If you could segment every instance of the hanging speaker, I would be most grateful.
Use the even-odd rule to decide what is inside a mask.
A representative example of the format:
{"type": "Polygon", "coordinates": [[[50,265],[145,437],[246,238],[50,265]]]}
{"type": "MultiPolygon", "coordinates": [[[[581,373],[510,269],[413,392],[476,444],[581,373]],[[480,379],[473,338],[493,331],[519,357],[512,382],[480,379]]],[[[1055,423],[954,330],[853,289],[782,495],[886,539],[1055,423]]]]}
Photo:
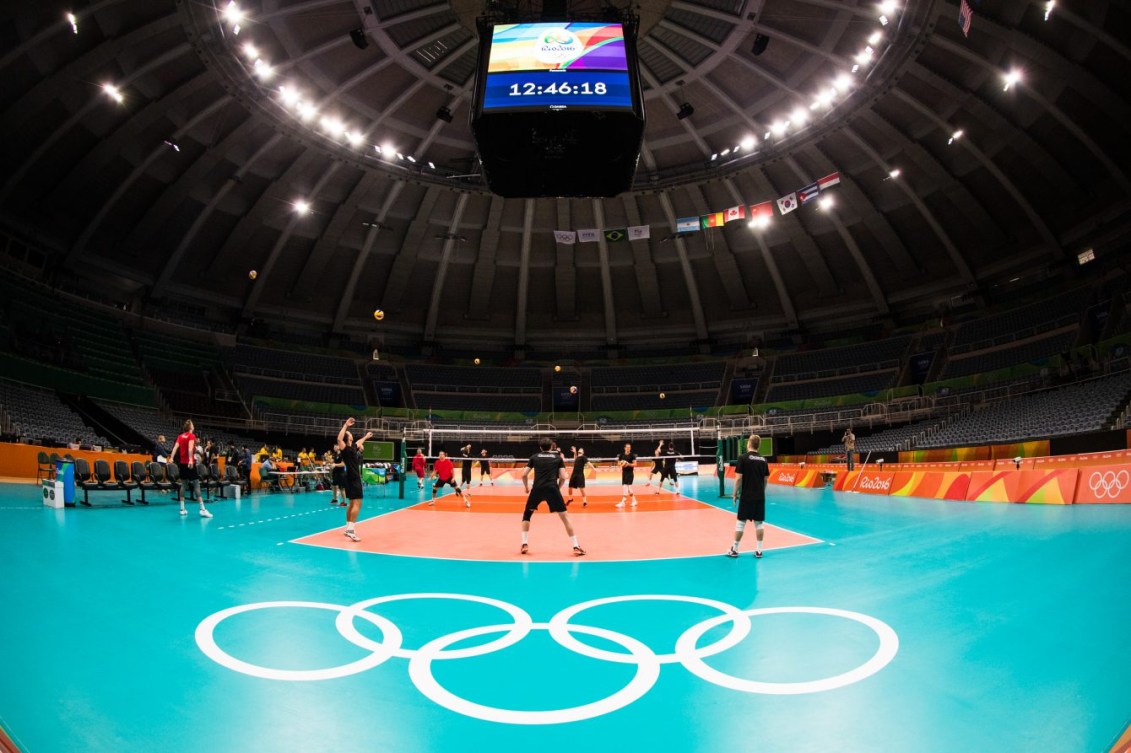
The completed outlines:
{"type": "Polygon", "coordinates": [[[768,36],[761,34],[756,34],[753,43],[751,51],[753,55],[757,56],[762,54],[767,47],[770,40],[768,36]]]}
{"type": "Polygon", "coordinates": [[[360,49],[365,49],[369,46],[369,42],[363,28],[357,28],[350,31],[349,35],[354,45],[360,49]]]}

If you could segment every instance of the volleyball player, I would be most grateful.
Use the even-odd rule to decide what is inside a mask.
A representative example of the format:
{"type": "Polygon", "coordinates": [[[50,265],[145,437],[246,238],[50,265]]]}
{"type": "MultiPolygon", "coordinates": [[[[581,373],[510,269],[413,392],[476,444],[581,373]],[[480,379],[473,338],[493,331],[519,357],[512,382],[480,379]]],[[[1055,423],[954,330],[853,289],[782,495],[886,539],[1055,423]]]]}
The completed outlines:
{"type": "Polygon", "coordinates": [[[671,440],[667,440],[664,444],[663,455],[663,467],[657,492],[658,494],[666,478],[670,478],[675,492],[679,492],[679,486],[678,475],[676,471],[677,453],[674,444],[671,440]]]}
{"type": "Polygon", "coordinates": [[[634,479],[634,467],[637,457],[631,450],[632,446],[629,442],[624,445],[624,451],[617,456],[617,465],[620,466],[622,475],[621,481],[622,485],[622,500],[614,506],[619,509],[624,508],[626,499],[631,498],[631,507],[637,507],[637,500],[633,491],[632,486],[634,479]]]}
{"type": "Polygon", "coordinates": [[[765,492],[769,475],[768,462],[757,452],[760,445],[760,436],[753,435],[747,439],[747,452],[736,460],[736,474],[731,504],[738,507],[733,545],[726,553],[728,557],[737,558],[739,545],[747,523],[753,520],[756,530],[756,547],[754,555],[757,559],[762,557],[763,529],[765,514],[765,492]]]}
{"type": "Polygon", "coordinates": [[[169,456],[176,462],[179,471],[178,494],[180,506],[180,515],[185,516],[187,512],[185,507],[184,490],[186,482],[191,482],[194,494],[200,506],[199,512],[201,517],[210,518],[214,516],[206,509],[196,468],[196,461],[197,441],[192,420],[188,419],[184,422],[182,432],[175,441],[169,456]]]}
{"type": "Polygon", "coordinates": [[[472,482],[473,461],[471,457],[471,452],[472,446],[470,443],[460,448],[462,460],[461,469],[461,486],[469,487],[472,482]]]}
{"type": "Polygon", "coordinates": [[[574,488],[579,489],[583,503],[583,507],[587,507],[587,500],[585,488],[585,473],[586,465],[591,462],[589,458],[585,456],[583,448],[570,447],[573,454],[573,469],[568,482],[569,497],[566,503],[568,505],[572,503],[574,488]]]}
{"type": "Polygon", "coordinates": [[[661,456],[664,446],[664,440],[660,440],[658,445],[654,453],[652,466],[649,471],[647,480],[645,485],[649,487],[652,485],[652,477],[658,474],[660,475],[660,480],[656,487],[656,494],[660,494],[660,487],[663,481],[663,466],[661,456]]]}
{"type": "Polygon", "coordinates": [[[355,424],[354,417],[348,417],[338,433],[336,448],[340,454],[345,470],[344,496],[350,501],[347,511],[347,524],[344,535],[357,543],[361,538],[356,534],[355,525],[362,505],[363,489],[360,469],[364,442],[372,436],[372,432],[367,432],[360,440],[354,441],[352,434],[347,430],[355,424]]]}
{"type": "Polygon", "coordinates": [[[560,486],[566,480],[564,460],[560,452],[552,450],[552,440],[543,437],[539,442],[539,452],[531,456],[522,477],[523,485],[528,494],[526,505],[522,521],[522,541],[520,554],[529,554],[528,538],[531,517],[544,500],[547,504],[550,511],[558,513],[572,544],[574,556],[583,556],[587,553],[581,548],[569,518],[565,503],[561,495],[560,486]],[[528,483],[531,470],[535,471],[533,486],[528,483]]]}
{"type": "Polygon", "coordinates": [[[479,486],[483,485],[484,478],[486,478],[490,485],[494,485],[491,475],[490,461],[487,449],[483,448],[481,451],[479,464],[480,466],[480,475],[479,486]]]}
{"type": "Polygon", "coordinates": [[[340,506],[346,506],[345,479],[346,472],[345,465],[340,452],[335,445],[331,452],[331,483],[333,496],[330,504],[336,504],[340,506]]]}
{"type": "Polygon", "coordinates": [[[423,489],[426,465],[426,460],[421,449],[418,449],[412,461],[412,467],[418,479],[418,489],[423,489]]]}
{"type": "Polygon", "coordinates": [[[471,495],[462,491],[454,479],[454,468],[451,459],[447,457],[446,452],[441,451],[433,467],[433,476],[436,480],[432,487],[432,495],[428,505],[434,505],[437,491],[446,485],[451,486],[457,496],[463,499],[467,508],[471,508],[471,495]]]}

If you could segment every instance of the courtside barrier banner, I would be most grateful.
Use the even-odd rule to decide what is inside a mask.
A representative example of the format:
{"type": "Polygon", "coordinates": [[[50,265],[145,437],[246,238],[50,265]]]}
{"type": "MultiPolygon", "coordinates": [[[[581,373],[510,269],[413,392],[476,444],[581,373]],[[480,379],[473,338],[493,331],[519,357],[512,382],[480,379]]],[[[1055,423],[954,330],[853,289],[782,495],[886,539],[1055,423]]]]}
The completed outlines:
{"type": "Polygon", "coordinates": [[[1122,465],[1092,466],[1079,469],[1076,491],[1075,502],[1079,504],[1131,503],[1131,463],[1122,465]]]}
{"type": "Polygon", "coordinates": [[[1000,502],[1010,502],[1016,499],[1021,472],[1013,471],[989,471],[975,470],[970,473],[971,478],[966,498],[969,501],[1000,502]]]}
{"type": "Polygon", "coordinates": [[[1037,470],[1014,472],[1019,478],[1016,495],[1012,501],[1033,504],[1072,504],[1075,499],[1078,469],[1058,469],[1056,470],[1037,470]]]}
{"type": "Polygon", "coordinates": [[[895,476],[895,472],[864,470],[866,471],[854,471],[838,475],[833,488],[838,491],[855,491],[863,493],[882,495],[889,494],[895,476]]]}
{"type": "Polygon", "coordinates": [[[794,486],[799,478],[803,475],[804,471],[795,468],[783,469],[772,469],[769,479],[769,483],[781,485],[794,486]]]}
{"type": "Polygon", "coordinates": [[[825,486],[825,478],[821,469],[808,468],[798,474],[794,485],[798,487],[816,488],[825,486]]]}
{"type": "Polygon", "coordinates": [[[915,497],[964,501],[970,484],[970,472],[913,471],[909,472],[901,471],[896,472],[889,495],[896,496],[915,497]]]}
{"type": "Polygon", "coordinates": [[[1034,470],[1036,458],[1022,458],[1019,463],[1016,463],[1013,458],[996,460],[993,465],[993,470],[1034,470]]]}

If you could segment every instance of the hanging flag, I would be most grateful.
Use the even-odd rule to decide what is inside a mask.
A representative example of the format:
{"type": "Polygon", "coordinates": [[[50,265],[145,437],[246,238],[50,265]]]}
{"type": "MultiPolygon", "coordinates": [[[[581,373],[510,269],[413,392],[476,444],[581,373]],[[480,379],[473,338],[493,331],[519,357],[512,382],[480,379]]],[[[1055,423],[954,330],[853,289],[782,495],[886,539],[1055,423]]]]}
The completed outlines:
{"type": "Polygon", "coordinates": [[[609,242],[619,242],[627,239],[626,229],[622,228],[616,228],[614,229],[607,229],[603,231],[605,240],[609,242]]]}
{"type": "Polygon", "coordinates": [[[628,228],[628,234],[629,240],[635,240],[650,239],[650,226],[645,225],[643,226],[633,226],[628,228]]]}
{"type": "Polygon", "coordinates": [[[581,242],[596,242],[600,236],[600,231],[596,229],[580,229],[577,231],[578,241],[581,242]]]}
{"type": "Polygon", "coordinates": [[[820,190],[817,183],[813,183],[801,189],[797,192],[797,196],[799,205],[805,205],[817,198],[820,190]]]}
{"type": "Polygon", "coordinates": [[[725,217],[723,211],[702,216],[700,219],[702,228],[722,227],[725,223],[725,217]]]}
{"type": "Polygon", "coordinates": [[[820,179],[817,182],[818,188],[822,191],[830,189],[832,187],[840,184],[840,179],[839,172],[835,172],[820,179]]]}
{"type": "Polygon", "coordinates": [[[960,12],[958,18],[958,22],[964,34],[964,37],[968,37],[972,22],[973,12],[967,0],[961,0],[960,7],[960,12]]]}
{"type": "Polygon", "coordinates": [[[781,214],[785,215],[795,210],[798,206],[796,192],[794,192],[782,197],[777,200],[778,207],[781,214]]]}
{"type": "Polygon", "coordinates": [[[750,206],[750,218],[751,222],[758,222],[771,220],[773,216],[773,201],[769,201],[750,206]]]}
{"type": "Polygon", "coordinates": [[[694,232],[700,230],[700,217],[687,217],[685,218],[678,218],[676,230],[680,233],[687,232],[694,232]]]}
{"type": "Polygon", "coordinates": [[[727,223],[745,218],[745,206],[743,205],[728,208],[725,212],[725,221],[727,223]]]}
{"type": "Polygon", "coordinates": [[[577,239],[577,233],[573,231],[555,230],[554,235],[556,243],[561,244],[571,245],[575,243],[577,239]]]}

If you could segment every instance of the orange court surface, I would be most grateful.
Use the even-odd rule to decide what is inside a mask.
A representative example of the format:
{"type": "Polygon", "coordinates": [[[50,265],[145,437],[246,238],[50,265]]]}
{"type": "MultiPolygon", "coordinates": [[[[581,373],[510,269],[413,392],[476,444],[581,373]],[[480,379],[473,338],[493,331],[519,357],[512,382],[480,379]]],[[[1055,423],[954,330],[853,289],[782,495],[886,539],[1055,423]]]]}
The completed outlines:
{"type": "MultiPolygon", "coordinates": [[[[475,487],[470,510],[452,492],[437,498],[434,506],[424,502],[359,522],[356,529],[362,540],[354,543],[343,535],[344,526],[298,539],[294,543],[383,554],[458,560],[491,561],[559,561],[575,559],[561,521],[542,504],[530,523],[530,554],[520,555],[520,525],[527,495],[520,486],[475,487]]],[[[568,511],[582,547],[587,551],[586,560],[609,561],[650,560],[723,555],[733,538],[735,516],[733,509],[716,507],[666,490],[657,495],[653,487],[636,486],[638,507],[615,508],[621,497],[619,487],[589,487],[587,508],[577,494],[568,511]]],[[[819,543],[817,539],[766,523],[764,549],[768,551],[819,543]]],[[[755,539],[754,526],[749,525],[742,543],[743,553],[753,551],[755,539]]]]}

